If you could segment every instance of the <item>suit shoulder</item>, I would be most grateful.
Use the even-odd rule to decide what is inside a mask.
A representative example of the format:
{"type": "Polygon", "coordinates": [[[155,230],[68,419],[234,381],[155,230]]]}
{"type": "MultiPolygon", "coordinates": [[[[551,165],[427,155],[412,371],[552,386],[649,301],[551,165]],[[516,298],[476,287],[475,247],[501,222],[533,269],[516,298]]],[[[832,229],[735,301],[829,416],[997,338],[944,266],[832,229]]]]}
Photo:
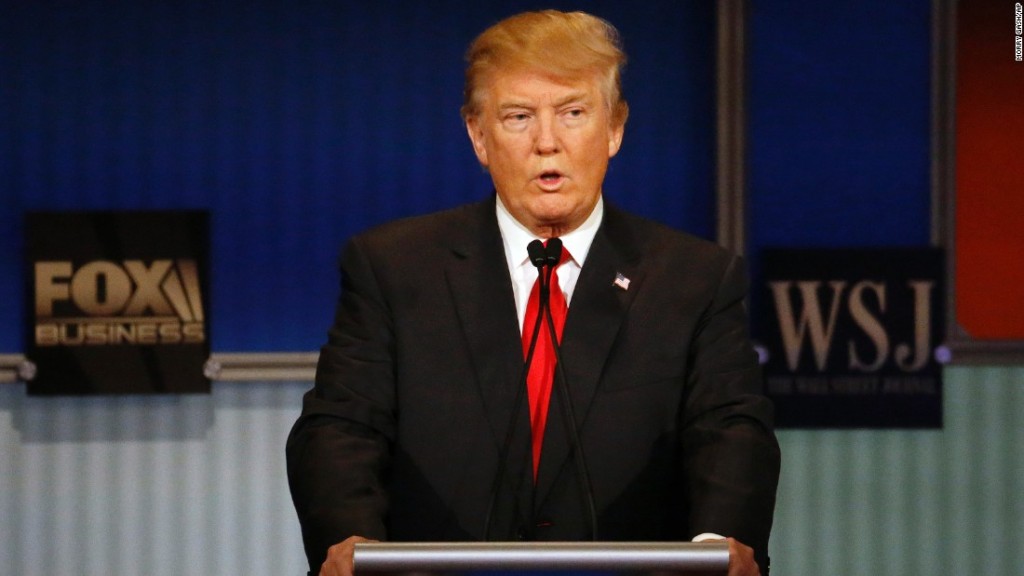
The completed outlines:
{"type": "Polygon", "coordinates": [[[434,237],[444,237],[456,230],[463,230],[466,226],[477,225],[480,218],[485,212],[484,202],[463,205],[432,213],[401,218],[377,225],[354,236],[353,239],[374,244],[411,241],[427,241],[434,237]]]}
{"type": "Polygon", "coordinates": [[[623,227],[634,240],[637,249],[641,254],[676,261],[681,260],[707,263],[718,262],[723,264],[732,261],[738,255],[716,243],[651,219],[615,209],[610,213],[612,217],[608,224],[617,221],[616,228],[623,227]]]}

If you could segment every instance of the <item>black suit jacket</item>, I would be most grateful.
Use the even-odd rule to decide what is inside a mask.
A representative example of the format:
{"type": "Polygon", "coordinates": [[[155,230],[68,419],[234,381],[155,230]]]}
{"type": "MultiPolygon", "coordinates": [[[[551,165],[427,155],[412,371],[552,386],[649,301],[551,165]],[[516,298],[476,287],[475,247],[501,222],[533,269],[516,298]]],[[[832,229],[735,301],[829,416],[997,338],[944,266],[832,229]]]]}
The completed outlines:
{"type": "MultiPolygon", "coordinates": [[[[536,486],[530,479],[528,416],[525,407],[514,415],[515,398],[522,384],[523,357],[516,310],[492,196],[489,201],[385,225],[351,239],[342,256],[342,292],[334,324],[320,356],[315,386],[308,394],[288,441],[288,474],[311,569],[317,571],[329,546],[353,535],[392,540],[456,541],[485,539],[485,523],[506,431],[514,421],[508,464],[491,517],[489,539],[587,540],[592,538],[558,396],[554,393],[536,486]]],[[[606,205],[605,215],[579,277],[565,324],[561,353],[591,478],[600,540],[688,540],[702,531],[732,536],[753,547],[764,572],[779,468],[778,446],[772,430],[772,404],[764,397],[756,355],[749,342],[744,302],[746,283],[739,259],[714,245],[606,205]],[[629,279],[628,290],[613,284],[618,273],[629,279]]]]}

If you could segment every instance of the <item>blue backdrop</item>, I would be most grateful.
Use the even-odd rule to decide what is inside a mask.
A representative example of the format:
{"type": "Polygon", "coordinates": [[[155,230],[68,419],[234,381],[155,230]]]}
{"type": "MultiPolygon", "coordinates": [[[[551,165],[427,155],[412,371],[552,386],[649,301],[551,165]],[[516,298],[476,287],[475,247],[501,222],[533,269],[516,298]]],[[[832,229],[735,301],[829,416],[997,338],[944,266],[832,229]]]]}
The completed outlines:
{"type": "MultiPolygon", "coordinates": [[[[605,192],[612,202],[706,237],[714,236],[714,3],[706,0],[645,2],[411,1],[359,2],[56,2],[10,3],[0,21],[0,286],[0,352],[21,352],[25,275],[22,266],[22,217],[27,210],[202,208],[212,211],[212,343],[215,351],[314,350],[323,339],[337,291],[336,255],[343,240],[378,222],[483,198],[490,190],[489,179],[476,164],[459,118],[464,50],[475,34],[504,15],[540,7],[583,8],[611,20],[622,31],[630,58],[624,84],[632,109],[623,149],[612,163],[605,192]]],[[[749,250],[756,275],[759,249],[772,246],[916,246],[929,242],[929,2],[800,2],[752,2],[749,29],[749,250]]]]}
{"type": "MultiPolygon", "coordinates": [[[[812,0],[751,2],[749,52],[748,198],[750,267],[755,278],[760,277],[760,251],[772,247],[838,248],[843,247],[929,246],[931,226],[930,143],[930,0],[843,2],[823,3],[812,0]]],[[[758,317],[765,290],[756,284],[752,293],[752,315],[758,317]]]]}
{"type": "Polygon", "coordinates": [[[930,242],[930,0],[843,2],[798,1],[751,2],[749,73],[750,102],[749,153],[750,240],[755,252],[761,247],[925,246],[930,242]]]}
{"type": "MultiPolygon", "coordinates": [[[[490,180],[476,164],[459,118],[464,50],[477,33],[505,15],[540,7],[574,8],[582,3],[506,1],[256,2],[15,2],[5,8],[0,24],[0,200],[0,354],[22,351],[23,301],[27,280],[22,268],[23,214],[30,210],[200,208],[212,212],[212,340],[213,351],[307,351],[320,346],[332,314],[338,283],[335,259],[342,242],[353,233],[380,222],[483,198],[490,193],[490,180]]],[[[629,57],[624,88],[632,109],[622,152],[612,163],[605,190],[610,201],[706,237],[713,236],[714,112],[713,49],[714,5],[709,1],[628,3],[613,1],[583,3],[583,9],[611,20],[622,32],[629,57]]]]}

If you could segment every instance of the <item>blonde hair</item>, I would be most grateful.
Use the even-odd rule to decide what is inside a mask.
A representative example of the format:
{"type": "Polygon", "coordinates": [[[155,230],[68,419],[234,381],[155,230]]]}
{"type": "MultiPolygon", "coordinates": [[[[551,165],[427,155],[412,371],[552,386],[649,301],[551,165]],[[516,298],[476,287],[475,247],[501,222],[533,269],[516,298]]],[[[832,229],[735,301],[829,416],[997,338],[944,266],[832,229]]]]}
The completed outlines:
{"type": "Polygon", "coordinates": [[[599,74],[602,82],[602,91],[614,122],[620,125],[625,123],[628,113],[628,106],[621,94],[621,72],[626,60],[618,31],[607,21],[582,12],[567,13],[553,10],[518,14],[501,21],[487,29],[474,40],[466,54],[467,66],[465,76],[464,99],[461,111],[464,120],[479,113],[486,76],[500,70],[539,70],[563,78],[575,80],[590,74],[599,74]]]}

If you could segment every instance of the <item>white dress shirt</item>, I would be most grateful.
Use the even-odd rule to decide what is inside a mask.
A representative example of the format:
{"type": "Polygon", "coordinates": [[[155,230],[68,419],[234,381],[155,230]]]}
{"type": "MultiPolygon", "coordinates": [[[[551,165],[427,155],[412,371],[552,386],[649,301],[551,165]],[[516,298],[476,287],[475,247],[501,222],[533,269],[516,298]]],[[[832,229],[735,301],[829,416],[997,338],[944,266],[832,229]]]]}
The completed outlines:
{"type": "MultiPolygon", "coordinates": [[[[529,260],[527,245],[535,239],[546,240],[536,236],[511,215],[498,196],[496,204],[497,221],[503,241],[509,272],[512,282],[520,329],[522,330],[528,302],[532,288],[538,277],[537,269],[529,260]]],[[[564,295],[567,305],[571,307],[571,298],[582,267],[584,263],[603,216],[603,198],[599,198],[597,204],[583,224],[576,229],[559,238],[572,257],[557,268],[559,285],[564,295]]]]}

